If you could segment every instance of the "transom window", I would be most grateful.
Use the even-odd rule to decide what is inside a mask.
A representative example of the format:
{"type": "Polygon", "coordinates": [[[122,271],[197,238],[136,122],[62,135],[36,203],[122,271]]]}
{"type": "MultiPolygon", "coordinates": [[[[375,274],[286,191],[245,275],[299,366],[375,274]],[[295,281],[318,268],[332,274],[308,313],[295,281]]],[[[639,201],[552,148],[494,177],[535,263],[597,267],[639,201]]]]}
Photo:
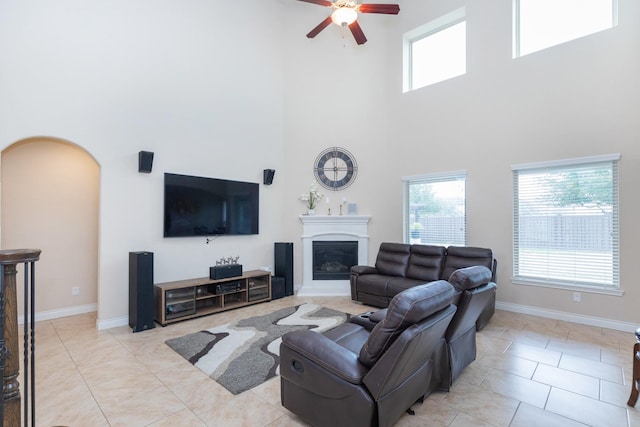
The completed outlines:
{"type": "Polygon", "coordinates": [[[404,243],[430,244],[447,246],[451,245],[462,246],[466,245],[466,227],[465,194],[466,172],[454,172],[454,173],[408,177],[403,178],[404,184],[404,243]]]}
{"type": "Polygon", "coordinates": [[[466,25],[464,9],[459,9],[409,32],[404,35],[404,92],[413,90],[449,79],[466,73],[466,25]]]}
{"type": "Polygon", "coordinates": [[[607,29],[617,25],[617,0],[514,0],[514,57],[518,57],[607,29]]]}
{"type": "Polygon", "coordinates": [[[587,287],[609,290],[619,290],[619,237],[618,214],[618,160],[620,155],[614,155],[564,161],[513,166],[514,192],[514,210],[513,214],[514,234],[514,283],[550,285],[556,287],[587,287]]]}

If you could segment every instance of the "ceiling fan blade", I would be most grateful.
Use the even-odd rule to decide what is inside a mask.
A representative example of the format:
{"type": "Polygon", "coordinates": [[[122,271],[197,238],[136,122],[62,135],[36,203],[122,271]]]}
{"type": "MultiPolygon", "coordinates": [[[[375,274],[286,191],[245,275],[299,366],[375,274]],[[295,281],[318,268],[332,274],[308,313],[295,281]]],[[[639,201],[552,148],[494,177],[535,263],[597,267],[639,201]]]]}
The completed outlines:
{"type": "Polygon", "coordinates": [[[329,17],[324,20],[306,35],[309,38],[313,38],[318,34],[325,28],[332,23],[332,19],[330,15],[329,17]]]}
{"type": "Polygon", "coordinates": [[[332,6],[332,2],[327,0],[299,0],[297,1],[301,1],[329,7],[332,6]]]}
{"type": "MultiPolygon", "coordinates": [[[[359,11],[363,13],[368,13],[389,14],[398,14],[400,10],[399,5],[395,4],[361,4],[358,8],[359,11]]],[[[300,0],[305,1],[307,0],[300,0]]]]}
{"type": "Polygon", "coordinates": [[[359,21],[354,21],[353,23],[349,25],[349,28],[355,39],[358,45],[361,45],[367,42],[367,39],[364,34],[358,22],[359,21]]]}

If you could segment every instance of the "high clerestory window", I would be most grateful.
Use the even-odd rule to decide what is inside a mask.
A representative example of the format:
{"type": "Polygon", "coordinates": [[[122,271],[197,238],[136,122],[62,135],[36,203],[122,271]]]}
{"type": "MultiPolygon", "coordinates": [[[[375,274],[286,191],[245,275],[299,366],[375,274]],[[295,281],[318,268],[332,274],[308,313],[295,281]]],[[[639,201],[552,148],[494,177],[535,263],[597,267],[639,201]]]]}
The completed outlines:
{"type": "Polygon", "coordinates": [[[617,24],[617,0],[514,0],[513,30],[514,36],[514,58],[538,51],[613,27],[617,24]]]}
{"type": "Polygon", "coordinates": [[[404,93],[413,90],[449,79],[466,73],[466,28],[465,11],[463,7],[426,24],[406,33],[404,37],[404,93]]]}
{"type": "Polygon", "coordinates": [[[557,287],[590,289],[597,292],[618,292],[619,286],[618,162],[620,154],[554,162],[518,165],[513,166],[514,209],[513,214],[513,261],[514,283],[557,287]]]}

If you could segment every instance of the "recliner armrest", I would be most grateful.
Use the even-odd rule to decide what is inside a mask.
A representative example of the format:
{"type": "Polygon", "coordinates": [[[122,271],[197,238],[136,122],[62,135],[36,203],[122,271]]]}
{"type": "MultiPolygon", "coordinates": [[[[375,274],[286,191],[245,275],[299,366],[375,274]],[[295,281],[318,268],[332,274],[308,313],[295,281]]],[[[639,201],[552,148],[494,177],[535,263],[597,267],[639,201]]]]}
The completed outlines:
{"type": "MultiPolygon", "coordinates": [[[[300,330],[287,333],[282,338],[282,346],[285,346],[300,354],[310,361],[318,365],[342,379],[353,384],[361,384],[364,376],[369,371],[366,367],[358,361],[358,355],[345,348],[319,333],[306,330],[300,330]]],[[[304,369],[303,364],[300,368],[304,369]]]]}
{"type": "Polygon", "coordinates": [[[375,267],[363,265],[355,265],[357,266],[352,266],[350,270],[351,274],[359,275],[366,274],[377,274],[377,270],[375,267]]]}

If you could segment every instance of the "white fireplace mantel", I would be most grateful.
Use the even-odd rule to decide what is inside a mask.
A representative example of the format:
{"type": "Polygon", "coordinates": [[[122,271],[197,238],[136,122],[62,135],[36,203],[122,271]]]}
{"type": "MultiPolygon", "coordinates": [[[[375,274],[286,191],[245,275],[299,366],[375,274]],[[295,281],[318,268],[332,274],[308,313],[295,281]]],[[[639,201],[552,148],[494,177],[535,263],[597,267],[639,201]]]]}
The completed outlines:
{"type": "Polygon", "coordinates": [[[368,261],[368,226],[371,216],[367,215],[300,215],[299,218],[303,225],[302,236],[302,259],[303,279],[302,286],[298,292],[298,296],[307,296],[350,295],[349,280],[313,280],[313,265],[312,261],[313,251],[313,241],[358,241],[358,265],[366,265],[368,261]]]}

